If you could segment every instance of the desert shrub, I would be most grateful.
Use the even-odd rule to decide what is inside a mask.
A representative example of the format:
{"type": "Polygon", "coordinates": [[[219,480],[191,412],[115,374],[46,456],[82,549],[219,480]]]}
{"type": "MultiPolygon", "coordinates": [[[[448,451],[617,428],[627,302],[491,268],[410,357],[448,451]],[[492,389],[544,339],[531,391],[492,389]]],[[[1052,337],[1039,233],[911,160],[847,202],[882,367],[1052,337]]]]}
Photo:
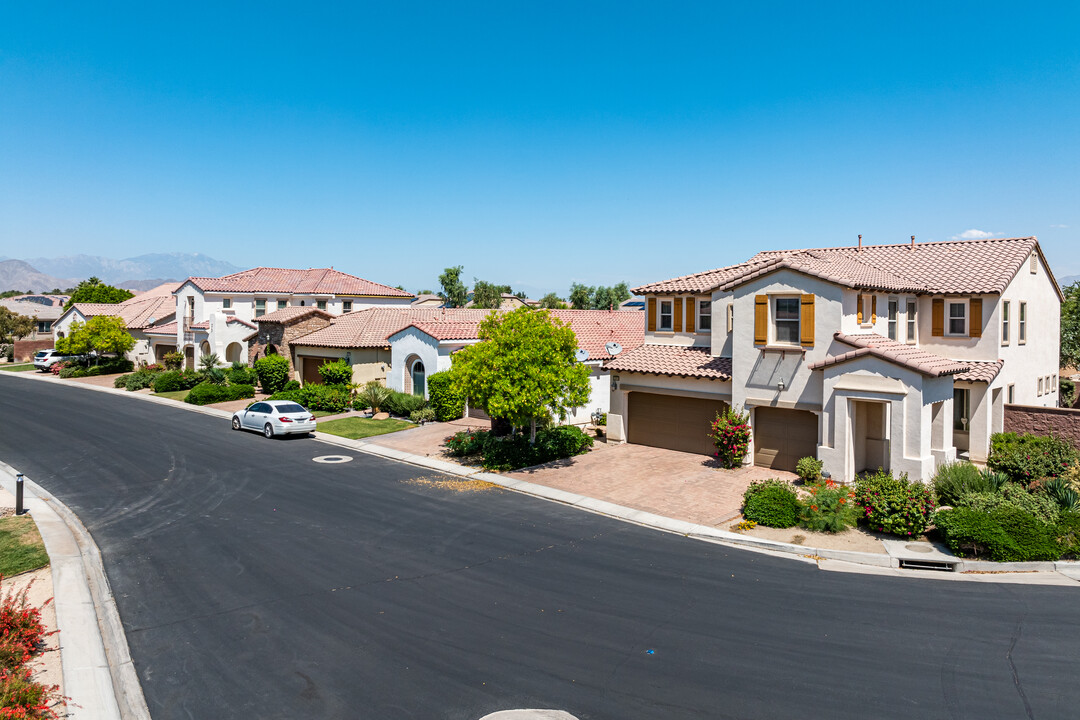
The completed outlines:
{"type": "Polygon", "coordinates": [[[162,357],[162,361],[166,370],[180,370],[184,359],[183,353],[175,352],[164,353],[162,357]]]}
{"type": "Polygon", "coordinates": [[[347,388],[337,385],[308,384],[296,392],[301,396],[300,404],[311,410],[315,410],[336,413],[346,412],[351,407],[351,397],[347,388]]]}
{"type": "Polygon", "coordinates": [[[1062,516],[1054,531],[1056,540],[1063,556],[1072,559],[1080,558],[1080,513],[1066,512],[1062,516]]]}
{"type": "Polygon", "coordinates": [[[240,384],[251,385],[255,385],[258,381],[258,376],[254,369],[247,366],[239,362],[234,362],[230,368],[225,372],[229,383],[236,385],[240,384]]]}
{"type": "Polygon", "coordinates": [[[318,367],[318,371],[324,384],[333,386],[348,385],[352,382],[352,367],[342,359],[331,363],[325,363],[318,367]]]}
{"type": "Polygon", "coordinates": [[[358,394],[358,399],[362,399],[376,413],[384,409],[383,407],[387,400],[391,395],[393,391],[374,380],[365,384],[358,394]]]}
{"type": "Polygon", "coordinates": [[[484,445],[490,433],[485,430],[462,430],[444,439],[444,444],[450,454],[456,457],[462,457],[479,454],[483,451],[484,445]]]}
{"type": "Polygon", "coordinates": [[[410,413],[409,418],[411,422],[416,423],[430,422],[435,420],[435,413],[434,409],[430,407],[427,407],[410,413]]]}
{"type": "Polygon", "coordinates": [[[487,436],[483,448],[482,463],[485,469],[496,471],[508,471],[530,466],[536,464],[534,448],[530,443],[528,437],[522,434],[515,433],[504,437],[487,436]]]}
{"type": "Polygon", "coordinates": [[[366,400],[361,397],[357,396],[352,399],[350,406],[352,410],[357,411],[363,411],[369,409],[370,406],[366,400]]]}
{"type": "Polygon", "coordinates": [[[1040,492],[1056,504],[1062,512],[1080,513],[1080,494],[1065,480],[1059,477],[1045,480],[1040,487],[1040,492]]]}
{"type": "Polygon", "coordinates": [[[960,496],[955,503],[957,507],[964,507],[988,513],[998,508],[1018,509],[1037,518],[1046,524],[1053,525],[1060,519],[1060,509],[1052,498],[1042,492],[1030,492],[1018,483],[1008,482],[996,493],[967,493],[960,496]]]}
{"type": "Polygon", "coordinates": [[[1000,561],[1011,559],[1021,552],[1014,542],[1004,531],[998,523],[985,513],[967,508],[958,507],[938,511],[934,516],[934,524],[951,550],[960,557],[985,557],[1000,561]]]}
{"type": "Polygon", "coordinates": [[[800,515],[800,524],[809,530],[821,532],[841,532],[858,523],[859,511],[854,501],[855,491],[830,480],[823,483],[811,485],[807,490],[808,494],[802,504],[800,515]]]}
{"type": "Polygon", "coordinates": [[[1044,522],[1039,518],[1019,508],[1002,507],[989,512],[990,517],[998,523],[1020,550],[1014,560],[1023,561],[1048,561],[1057,560],[1062,553],[1055,536],[1055,524],[1051,525],[1044,522]]]}
{"type": "Polygon", "coordinates": [[[430,407],[435,411],[435,419],[442,423],[460,418],[464,415],[465,396],[459,387],[456,375],[451,370],[432,374],[427,380],[430,407]]]}
{"type": "Polygon", "coordinates": [[[301,385],[296,379],[290,380],[282,387],[281,391],[289,391],[296,390],[300,389],[301,385]]]}
{"type": "Polygon", "coordinates": [[[203,370],[199,373],[203,376],[205,382],[217,385],[225,385],[228,381],[228,379],[225,371],[217,367],[212,367],[203,370]]]}
{"type": "Polygon", "coordinates": [[[123,388],[126,386],[127,378],[131,376],[119,376],[114,379],[113,383],[113,387],[117,389],[123,388]]]}
{"type": "Polygon", "coordinates": [[[289,361],[283,356],[274,354],[258,359],[253,365],[263,392],[272,394],[282,389],[289,379],[289,361]]]}
{"type": "Polygon", "coordinates": [[[192,371],[182,371],[174,370],[157,374],[153,379],[151,385],[152,389],[156,393],[168,392],[191,389],[202,381],[201,375],[192,371]]]}
{"type": "Polygon", "coordinates": [[[989,470],[981,471],[969,462],[958,461],[941,465],[933,478],[932,483],[939,505],[955,505],[961,496],[968,493],[997,493],[1008,480],[1008,476],[989,470]]]}
{"type": "Polygon", "coordinates": [[[537,432],[536,441],[537,462],[546,462],[557,459],[567,458],[585,453],[593,446],[594,440],[590,437],[579,427],[567,425],[557,425],[537,432]]]}
{"type": "Polygon", "coordinates": [[[796,465],[796,472],[800,478],[806,483],[817,483],[821,481],[822,477],[823,462],[813,457],[808,456],[800,459],[796,465]]]}
{"type": "Polygon", "coordinates": [[[41,610],[28,602],[29,587],[19,592],[4,591],[0,597],[0,718],[45,718],[56,720],[65,703],[56,686],[44,686],[34,680],[30,668],[25,666],[42,648],[42,642],[46,634],[41,619],[41,610]]]}
{"type": "Polygon", "coordinates": [[[1021,435],[1014,433],[996,433],[991,436],[991,449],[987,464],[991,469],[1008,475],[1011,480],[1026,484],[1038,478],[1059,476],[1080,459],[1080,454],[1068,441],[1051,436],[1021,435]]]}
{"type": "Polygon", "coordinates": [[[890,472],[879,469],[876,473],[871,474],[857,480],[855,486],[855,501],[862,510],[863,518],[871,529],[904,537],[918,535],[925,530],[936,507],[933,490],[922,483],[909,482],[906,473],[894,478],[890,472]]]}
{"type": "Polygon", "coordinates": [[[148,367],[144,367],[130,374],[117,377],[114,381],[114,388],[124,388],[129,391],[133,391],[145,388],[150,387],[154,379],[159,372],[152,370],[148,367]]]}
{"type": "Polygon", "coordinates": [[[795,490],[787,483],[774,479],[754,483],[744,492],[744,506],[742,512],[745,519],[768,527],[781,528],[793,527],[798,523],[801,506],[795,490]]]}
{"type": "Polygon", "coordinates": [[[1063,407],[1071,407],[1075,399],[1076,386],[1074,382],[1067,378],[1059,378],[1059,391],[1060,405],[1063,407]]]}
{"type": "Polygon", "coordinates": [[[211,369],[216,368],[220,365],[220,357],[215,353],[208,353],[202,354],[199,359],[199,369],[205,373],[207,371],[211,369]]]}
{"type": "Polygon", "coordinates": [[[192,388],[190,393],[185,397],[184,402],[197,405],[203,405],[255,397],[254,387],[250,385],[219,385],[208,382],[203,382],[192,388]]]}
{"type": "Polygon", "coordinates": [[[730,469],[740,467],[748,451],[751,437],[751,431],[749,423],[749,413],[741,411],[729,405],[722,413],[717,415],[716,420],[712,423],[710,435],[716,448],[715,455],[722,467],[730,469]]]}
{"type": "Polygon", "coordinates": [[[1074,490],[1080,493],[1080,462],[1076,462],[1072,464],[1058,476],[1074,490]]]}
{"type": "Polygon", "coordinates": [[[397,416],[403,417],[407,417],[413,412],[421,409],[427,405],[427,401],[422,396],[394,391],[391,392],[381,407],[385,411],[397,416]]]}

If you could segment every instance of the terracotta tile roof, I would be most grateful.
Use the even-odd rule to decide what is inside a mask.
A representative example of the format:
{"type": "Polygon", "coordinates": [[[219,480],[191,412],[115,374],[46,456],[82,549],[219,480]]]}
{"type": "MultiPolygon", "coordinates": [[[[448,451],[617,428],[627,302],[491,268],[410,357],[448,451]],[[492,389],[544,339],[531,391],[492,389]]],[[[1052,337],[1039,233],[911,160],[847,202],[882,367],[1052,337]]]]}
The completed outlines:
{"type": "Polygon", "coordinates": [[[128,329],[144,329],[160,321],[175,315],[176,298],[172,294],[180,283],[167,283],[116,304],[94,303],[76,303],[72,306],[86,318],[102,315],[119,317],[123,319],[128,329]]]}
{"type": "Polygon", "coordinates": [[[905,368],[910,369],[925,375],[936,377],[965,372],[970,369],[970,363],[951,360],[915,347],[875,334],[846,334],[838,331],[834,336],[837,340],[857,349],[837,355],[831,355],[823,360],[809,366],[811,371],[842,363],[863,356],[870,355],[905,368]]]}
{"type": "Polygon", "coordinates": [[[990,362],[970,362],[966,363],[971,367],[969,371],[955,374],[953,379],[959,381],[980,382],[984,382],[988,384],[994,380],[1003,366],[1004,362],[1002,359],[990,362]]]}
{"type": "Polygon", "coordinates": [[[11,312],[30,317],[36,317],[39,321],[54,320],[58,319],[62,316],[64,311],[61,305],[47,305],[31,301],[18,300],[11,298],[6,299],[0,299],[0,307],[6,307],[11,312]]]}
{"type": "Polygon", "coordinates": [[[605,367],[611,371],[630,372],[682,377],[704,378],[718,380],[730,380],[732,371],[731,358],[711,356],[709,348],[665,345],[642,344],[638,347],[624,352],[606,363],[605,367]]]}
{"type": "Polygon", "coordinates": [[[293,269],[258,267],[218,278],[192,277],[187,279],[204,291],[219,292],[344,295],[412,298],[413,294],[385,285],[377,283],[329,268],[293,269]]]}
{"type": "Polygon", "coordinates": [[[169,323],[161,325],[156,325],[150,328],[147,328],[144,332],[151,335],[165,335],[175,337],[178,331],[178,325],[176,321],[173,321],[169,323]]]}
{"type": "Polygon", "coordinates": [[[768,251],[759,253],[744,263],[639,287],[633,290],[636,294],[665,293],[703,293],[717,289],[730,290],[739,285],[777,270],[789,268],[848,287],[895,292],[966,294],[1001,293],[1034,250],[1042,254],[1035,237],[1028,237],[867,246],[795,250],[768,251]]]}
{"type": "Polygon", "coordinates": [[[266,314],[255,319],[255,323],[280,323],[285,324],[310,315],[317,314],[328,319],[334,318],[335,316],[314,306],[288,306],[266,314]]]}
{"type": "MultiPolygon", "coordinates": [[[[325,347],[385,347],[389,337],[412,325],[439,340],[468,340],[477,339],[479,323],[493,311],[480,309],[420,307],[416,308],[372,308],[335,317],[330,326],[293,340],[290,344],[325,347]]],[[[551,310],[551,315],[570,325],[578,339],[579,347],[586,349],[591,360],[602,360],[610,357],[605,348],[606,342],[617,341],[626,349],[639,346],[644,338],[644,325],[641,314],[637,312],[583,310],[551,310]]]]}
{"type": "Polygon", "coordinates": [[[234,316],[230,316],[227,320],[227,323],[238,324],[244,325],[249,328],[257,330],[257,325],[254,323],[234,316]]]}

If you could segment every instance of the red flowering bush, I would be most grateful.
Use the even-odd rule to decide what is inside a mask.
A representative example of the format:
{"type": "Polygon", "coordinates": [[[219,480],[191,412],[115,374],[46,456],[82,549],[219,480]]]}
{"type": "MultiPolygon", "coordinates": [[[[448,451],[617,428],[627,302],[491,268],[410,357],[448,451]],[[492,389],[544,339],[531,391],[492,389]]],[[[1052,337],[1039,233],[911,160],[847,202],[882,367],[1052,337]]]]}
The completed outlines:
{"type": "Polygon", "coordinates": [[[54,375],[59,376],[61,370],[68,366],[68,362],[55,362],[49,368],[50,372],[54,375]]]}
{"type": "Polygon", "coordinates": [[[63,701],[56,686],[45,686],[33,680],[30,670],[24,666],[40,648],[46,633],[41,621],[41,610],[30,605],[27,598],[29,586],[22,591],[5,593],[0,598],[0,719],[17,718],[43,718],[56,720],[59,716],[54,708],[63,708],[63,701]]]}
{"type": "Polygon", "coordinates": [[[730,469],[740,467],[748,452],[751,435],[751,429],[749,423],[749,414],[728,406],[722,414],[718,414],[716,420],[712,423],[710,436],[717,450],[715,456],[723,467],[730,469]]]}
{"type": "Polygon", "coordinates": [[[803,499],[800,519],[802,526],[812,531],[841,532],[857,523],[859,514],[855,501],[855,492],[849,487],[840,485],[831,480],[827,480],[823,483],[810,485],[807,490],[807,496],[803,499]]]}
{"type": "Polygon", "coordinates": [[[890,472],[880,469],[875,473],[856,481],[855,501],[862,508],[864,520],[871,529],[904,537],[908,537],[920,534],[925,530],[936,507],[934,492],[929,486],[916,482],[909,482],[906,473],[895,479],[890,472]]]}

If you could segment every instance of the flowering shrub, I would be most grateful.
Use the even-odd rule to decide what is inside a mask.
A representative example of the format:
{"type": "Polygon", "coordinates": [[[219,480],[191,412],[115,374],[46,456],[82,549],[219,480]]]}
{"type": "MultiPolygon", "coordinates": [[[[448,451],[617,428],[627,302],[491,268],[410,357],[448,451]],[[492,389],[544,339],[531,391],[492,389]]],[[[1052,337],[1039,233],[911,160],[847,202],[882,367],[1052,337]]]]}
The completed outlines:
{"type": "Polygon", "coordinates": [[[905,537],[921,534],[925,530],[936,507],[934,493],[931,488],[921,483],[909,482],[906,473],[895,479],[890,472],[879,469],[876,473],[867,476],[856,481],[855,501],[862,508],[865,521],[871,529],[905,537]]]}
{"type": "Polygon", "coordinates": [[[1051,436],[1021,435],[1014,433],[995,433],[991,438],[991,450],[987,462],[988,467],[996,471],[1006,473],[1013,481],[1025,484],[1044,477],[1056,477],[1068,471],[1069,467],[1080,458],[1080,454],[1068,441],[1051,436]]]}
{"type": "Polygon", "coordinates": [[[465,430],[454,434],[444,439],[445,445],[448,451],[452,456],[459,457],[463,457],[477,454],[482,452],[489,432],[485,430],[465,430]]]}
{"type": "Polygon", "coordinates": [[[46,633],[41,621],[41,609],[30,606],[27,599],[29,586],[20,592],[4,593],[0,600],[0,718],[40,718],[55,719],[59,717],[54,707],[63,703],[56,686],[47,687],[32,680],[30,670],[24,666],[40,648],[46,633]]]}
{"type": "Polygon", "coordinates": [[[69,363],[65,362],[54,362],[50,367],[50,372],[54,375],[59,376],[62,370],[67,367],[69,363]]]}
{"type": "Polygon", "coordinates": [[[716,419],[712,424],[710,436],[717,449],[715,456],[724,468],[732,469],[740,466],[747,454],[751,437],[751,430],[749,424],[749,414],[728,406],[722,414],[718,414],[716,419]]]}
{"type": "Polygon", "coordinates": [[[857,523],[859,514],[854,501],[855,493],[851,488],[839,485],[830,479],[822,483],[809,486],[800,517],[802,526],[812,531],[841,532],[857,523]]]}
{"type": "Polygon", "coordinates": [[[179,352],[168,352],[161,357],[166,370],[180,370],[184,360],[184,355],[179,352]]]}

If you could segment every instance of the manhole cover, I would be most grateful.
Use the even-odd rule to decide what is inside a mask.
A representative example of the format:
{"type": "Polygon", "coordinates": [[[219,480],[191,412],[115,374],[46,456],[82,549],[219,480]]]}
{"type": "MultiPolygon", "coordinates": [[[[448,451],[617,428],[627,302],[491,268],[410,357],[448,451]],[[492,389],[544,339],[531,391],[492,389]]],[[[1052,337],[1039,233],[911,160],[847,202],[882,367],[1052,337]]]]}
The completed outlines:
{"type": "Polygon", "coordinates": [[[313,462],[328,464],[336,464],[349,462],[353,460],[352,456],[336,455],[327,455],[313,458],[313,462]]]}
{"type": "Polygon", "coordinates": [[[930,545],[922,543],[913,543],[905,545],[905,549],[916,552],[923,553],[932,553],[934,549],[930,545]]]}

